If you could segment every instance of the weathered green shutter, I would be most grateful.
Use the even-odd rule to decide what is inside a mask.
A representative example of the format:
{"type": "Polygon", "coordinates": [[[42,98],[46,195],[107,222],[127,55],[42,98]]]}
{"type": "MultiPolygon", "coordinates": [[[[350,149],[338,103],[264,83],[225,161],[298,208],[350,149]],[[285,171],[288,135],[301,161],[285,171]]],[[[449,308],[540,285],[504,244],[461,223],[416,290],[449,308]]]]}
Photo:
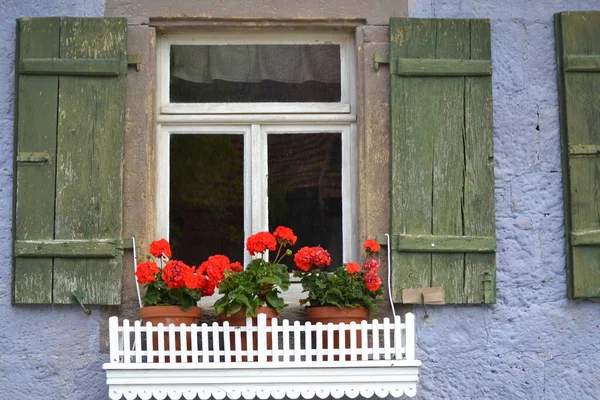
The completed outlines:
{"type": "Polygon", "coordinates": [[[15,143],[14,248],[13,299],[15,303],[73,303],[75,292],[82,302],[92,304],[119,304],[121,299],[122,247],[122,174],[126,80],[126,20],[122,18],[36,18],[18,20],[17,27],[15,143]]]}
{"type": "Polygon", "coordinates": [[[564,201],[565,207],[565,226],[567,250],[568,292],[570,298],[593,297],[600,297],[600,10],[590,12],[565,12],[555,15],[562,147],[564,201]]]}
{"type": "Polygon", "coordinates": [[[392,129],[392,204],[391,211],[393,298],[402,302],[402,288],[444,287],[447,303],[495,303],[495,243],[491,63],[490,26],[488,20],[451,20],[392,18],[390,24],[391,117],[392,129]]]}

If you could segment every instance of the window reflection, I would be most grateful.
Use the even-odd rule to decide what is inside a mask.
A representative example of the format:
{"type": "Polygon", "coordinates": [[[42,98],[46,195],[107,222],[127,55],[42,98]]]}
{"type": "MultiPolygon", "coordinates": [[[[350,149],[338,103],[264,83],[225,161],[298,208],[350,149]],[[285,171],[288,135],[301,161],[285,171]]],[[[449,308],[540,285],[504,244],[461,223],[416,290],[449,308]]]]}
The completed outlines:
{"type": "Polygon", "coordinates": [[[170,241],[172,246],[173,256],[191,265],[198,265],[212,254],[223,254],[236,261],[243,261],[244,226],[243,191],[243,151],[244,141],[242,135],[223,135],[213,134],[193,135],[173,134],[170,139],[170,241]]]}
{"type": "MultiPolygon", "coordinates": [[[[298,237],[298,241],[293,250],[296,251],[304,246],[322,246],[330,252],[332,257],[332,269],[342,264],[342,209],[341,186],[341,133],[318,133],[316,134],[268,134],[268,166],[269,230],[273,231],[277,226],[282,225],[292,228],[298,237]]],[[[292,270],[294,262],[288,258],[286,263],[292,270]]]]}

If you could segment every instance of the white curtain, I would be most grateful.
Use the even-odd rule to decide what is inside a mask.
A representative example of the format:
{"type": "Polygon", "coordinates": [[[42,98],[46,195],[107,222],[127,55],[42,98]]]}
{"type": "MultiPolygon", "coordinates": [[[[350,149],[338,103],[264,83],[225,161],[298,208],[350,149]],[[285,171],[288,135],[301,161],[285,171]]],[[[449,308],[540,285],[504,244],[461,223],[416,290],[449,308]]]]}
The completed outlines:
{"type": "Polygon", "coordinates": [[[270,80],[289,83],[300,83],[308,81],[315,81],[327,83],[335,83],[340,82],[340,59],[339,46],[335,45],[172,45],[171,50],[171,74],[178,78],[197,83],[209,83],[216,79],[234,82],[260,82],[264,80],[270,80]]]}

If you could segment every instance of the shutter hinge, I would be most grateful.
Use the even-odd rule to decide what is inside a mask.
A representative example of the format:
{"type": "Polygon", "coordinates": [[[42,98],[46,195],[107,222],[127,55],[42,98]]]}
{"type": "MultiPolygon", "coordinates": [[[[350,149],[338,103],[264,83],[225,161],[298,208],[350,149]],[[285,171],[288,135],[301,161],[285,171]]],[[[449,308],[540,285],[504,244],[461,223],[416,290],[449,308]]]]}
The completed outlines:
{"type": "Polygon", "coordinates": [[[134,54],[132,55],[127,55],[127,65],[130,66],[135,66],[136,71],[138,71],[138,72],[142,70],[142,57],[138,54],[134,54]]]}
{"type": "Polygon", "coordinates": [[[131,238],[127,238],[116,242],[116,248],[122,250],[129,249],[133,249],[133,239],[131,238]]]}
{"type": "Polygon", "coordinates": [[[379,71],[380,64],[389,64],[390,60],[389,53],[375,53],[374,58],[374,63],[373,63],[375,71],[379,71]]]}
{"type": "Polygon", "coordinates": [[[484,303],[491,303],[492,301],[492,283],[491,274],[487,271],[483,273],[483,280],[482,278],[483,287],[484,303]]]}

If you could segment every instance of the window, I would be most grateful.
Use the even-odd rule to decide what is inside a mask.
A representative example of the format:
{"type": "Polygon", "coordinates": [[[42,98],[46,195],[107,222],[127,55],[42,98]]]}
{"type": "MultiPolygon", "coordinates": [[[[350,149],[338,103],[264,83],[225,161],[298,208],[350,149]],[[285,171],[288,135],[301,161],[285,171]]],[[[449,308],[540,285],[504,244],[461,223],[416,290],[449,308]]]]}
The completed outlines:
{"type": "Polygon", "coordinates": [[[210,33],[167,33],[158,44],[157,210],[157,234],[169,238],[178,257],[196,265],[215,253],[225,254],[234,260],[249,262],[249,256],[242,245],[251,233],[273,229],[279,225],[291,226],[300,238],[296,247],[321,245],[331,251],[334,266],[357,257],[356,200],[357,185],[356,138],[355,61],[353,40],[351,34],[324,32],[257,32],[235,33],[214,32],[210,33]]]}

